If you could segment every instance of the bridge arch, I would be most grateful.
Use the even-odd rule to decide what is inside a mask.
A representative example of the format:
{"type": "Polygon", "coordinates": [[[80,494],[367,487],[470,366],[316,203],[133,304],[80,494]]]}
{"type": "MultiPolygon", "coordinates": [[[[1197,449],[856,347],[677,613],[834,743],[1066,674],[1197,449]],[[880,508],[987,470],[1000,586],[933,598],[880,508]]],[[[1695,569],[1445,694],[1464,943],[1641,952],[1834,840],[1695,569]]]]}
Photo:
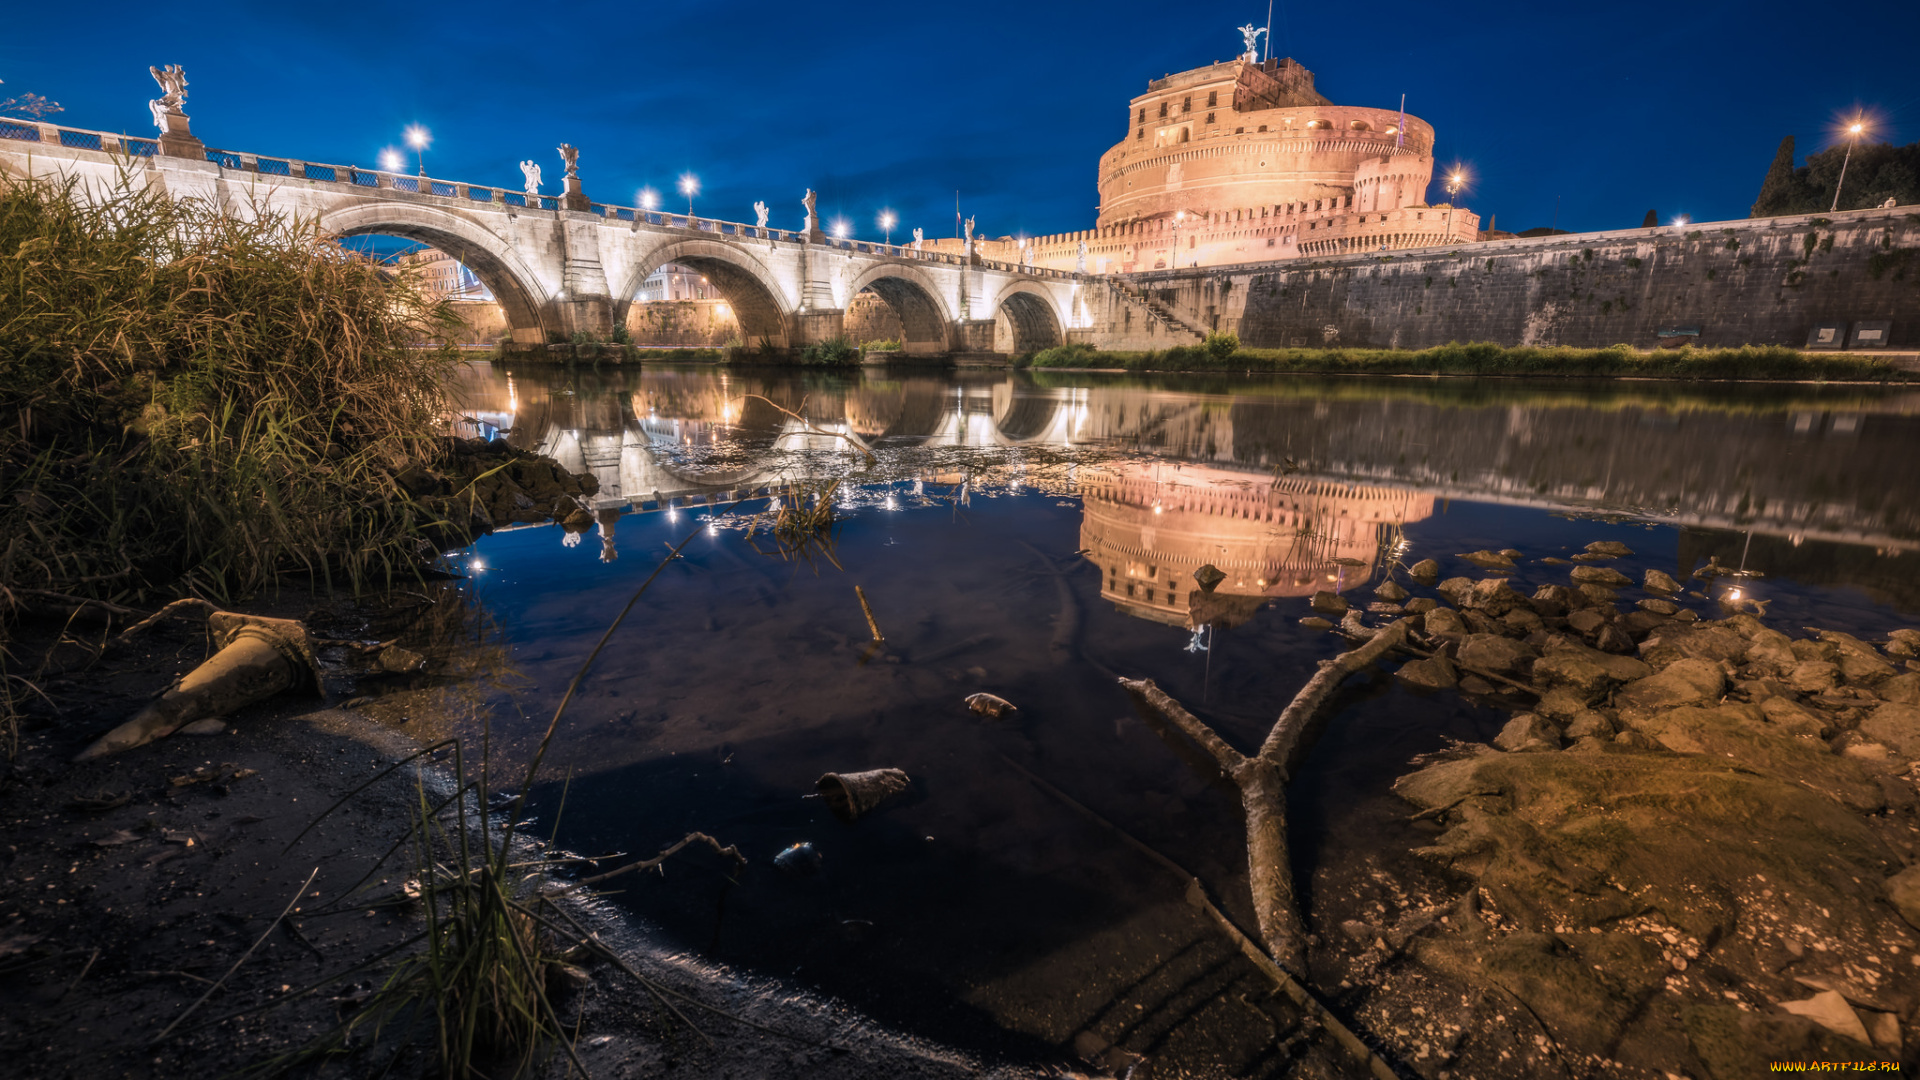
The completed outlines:
{"type": "Polygon", "coordinates": [[[997,316],[1005,315],[1012,335],[1011,353],[1017,355],[1064,344],[1066,318],[1052,293],[1037,281],[1030,279],[1015,279],[1002,288],[994,299],[991,309],[997,316]]]}
{"type": "Polygon", "coordinates": [[[778,350],[790,347],[790,309],[775,275],[761,262],[738,245],[703,239],[690,239],[663,244],[641,260],[614,299],[614,325],[625,325],[634,297],[649,276],[669,262],[697,269],[731,306],[744,343],[751,349],[765,340],[778,350]]]}
{"type": "Polygon", "coordinates": [[[846,299],[848,303],[863,291],[870,289],[881,297],[899,320],[903,331],[902,351],[909,354],[942,354],[950,351],[954,318],[943,299],[941,290],[924,269],[909,263],[884,262],[872,266],[855,278],[848,288],[846,299]]]}
{"type": "Polygon", "coordinates": [[[434,207],[411,204],[368,202],[321,214],[320,225],[327,232],[339,236],[379,234],[398,236],[427,244],[451,255],[470,268],[501,305],[517,344],[545,344],[549,327],[541,315],[549,298],[534,272],[518,256],[511,244],[469,219],[434,207]]]}

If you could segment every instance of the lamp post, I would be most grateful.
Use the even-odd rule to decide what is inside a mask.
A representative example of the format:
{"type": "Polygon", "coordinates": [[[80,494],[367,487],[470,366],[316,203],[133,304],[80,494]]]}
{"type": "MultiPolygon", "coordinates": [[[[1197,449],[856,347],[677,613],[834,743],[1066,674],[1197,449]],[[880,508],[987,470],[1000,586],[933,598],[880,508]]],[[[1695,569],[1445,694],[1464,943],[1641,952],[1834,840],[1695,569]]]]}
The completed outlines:
{"type": "Polygon", "coordinates": [[[891,228],[895,225],[897,220],[895,214],[889,210],[883,210],[880,215],[878,221],[883,230],[886,245],[891,246],[890,236],[891,228]]]}
{"type": "Polygon", "coordinates": [[[1449,196],[1449,207],[1447,221],[1447,230],[1446,243],[1453,243],[1453,237],[1451,227],[1453,213],[1458,192],[1464,187],[1467,179],[1463,169],[1455,168],[1449,175],[1444,184],[1449,196]]]}
{"type": "Polygon", "coordinates": [[[408,145],[415,150],[418,157],[418,172],[420,176],[425,177],[424,164],[424,149],[428,147],[432,140],[430,131],[422,125],[415,124],[409,126],[405,129],[404,136],[408,145]]]}
{"type": "Polygon", "coordinates": [[[693,214],[693,201],[700,189],[700,183],[696,175],[688,171],[680,177],[678,186],[680,191],[688,200],[688,216],[691,220],[693,214]]]}
{"type": "Polygon", "coordinates": [[[1861,121],[1857,120],[1848,127],[1849,139],[1848,150],[1843,160],[1843,168],[1836,184],[1836,190],[1830,212],[1836,211],[1844,182],[1845,174],[1850,161],[1851,151],[1864,129],[1864,125],[1861,121]]]}
{"type": "Polygon", "coordinates": [[[402,154],[396,150],[389,148],[382,152],[380,159],[380,168],[384,171],[391,173],[396,173],[404,168],[404,159],[402,154]]]}
{"type": "Polygon", "coordinates": [[[640,189],[638,195],[638,200],[642,209],[649,212],[656,210],[659,204],[659,193],[650,187],[640,189]]]}

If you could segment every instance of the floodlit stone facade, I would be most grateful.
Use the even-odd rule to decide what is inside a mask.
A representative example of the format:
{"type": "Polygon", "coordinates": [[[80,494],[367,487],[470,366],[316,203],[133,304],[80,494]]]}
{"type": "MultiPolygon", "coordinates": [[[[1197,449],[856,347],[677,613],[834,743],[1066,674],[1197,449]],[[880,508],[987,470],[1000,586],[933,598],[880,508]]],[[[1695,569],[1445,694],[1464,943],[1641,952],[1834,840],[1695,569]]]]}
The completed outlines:
{"type": "Polygon", "coordinates": [[[1087,273],[1123,273],[1468,243],[1477,239],[1479,216],[1459,207],[1426,204],[1426,191],[1434,172],[1434,132],[1430,124],[1394,109],[1336,105],[1316,90],[1313,73],[1289,58],[1254,62],[1244,57],[1155,79],[1129,104],[1127,133],[1099,161],[1097,228],[1002,244],[989,258],[1073,270],[1083,258],[1087,273]]]}

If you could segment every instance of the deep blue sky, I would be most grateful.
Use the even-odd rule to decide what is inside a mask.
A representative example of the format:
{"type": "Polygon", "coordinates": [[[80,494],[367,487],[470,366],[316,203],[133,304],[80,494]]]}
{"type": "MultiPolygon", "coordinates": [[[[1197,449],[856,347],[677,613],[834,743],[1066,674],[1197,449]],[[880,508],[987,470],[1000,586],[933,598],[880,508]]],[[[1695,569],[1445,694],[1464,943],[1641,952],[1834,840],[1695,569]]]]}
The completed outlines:
{"type": "MultiPolygon", "coordinates": [[[[775,226],[797,227],[801,190],[818,189],[823,219],[844,215],[866,237],[883,205],[934,237],[952,233],[954,189],[986,235],[1064,231],[1093,224],[1097,156],[1125,133],[1126,101],[1159,75],[1227,58],[1239,50],[1235,25],[1266,20],[1265,0],[1189,4],[978,0],[968,4],[423,2],[390,4],[299,1],[290,3],[17,4],[0,24],[0,97],[32,90],[66,105],[56,122],[151,135],[149,64],[184,63],[194,132],[211,146],[371,167],[410,122],[433,129],[427,167],[434,176],[518,188],[520,159],[540,160],[552,191],[562,170],[554,146],[578,144],[586,191],[597,200],[632,204],[641,185],[655,186],[672,209],[674,178],[691,169],[704,184],[695,212],[750,222],[755,198],[770,202],[775,226]]],[[[1801,155],[1826,145],[1836,117],[1864,106],[1895,143],[1920,139],[1920,84],[1909,55],[1920,34],[1920,2],[1871,0],[1842,7],[1734,2],[1548,6],[1516,3],[1330,5],[1275,2],[1274,48],[1315,70],[1320,89],[1338,103],[1392,108],[1406,92],[1409,110],[1437,127],[1441,161],[1464,161],[1477,179],[1462,201],[1511,230],[1554,222],[1575,230],[1636,227],[1649,207],[1703,221],[1745,216],[1781,136],[1796,134],[1801,155]]]]}

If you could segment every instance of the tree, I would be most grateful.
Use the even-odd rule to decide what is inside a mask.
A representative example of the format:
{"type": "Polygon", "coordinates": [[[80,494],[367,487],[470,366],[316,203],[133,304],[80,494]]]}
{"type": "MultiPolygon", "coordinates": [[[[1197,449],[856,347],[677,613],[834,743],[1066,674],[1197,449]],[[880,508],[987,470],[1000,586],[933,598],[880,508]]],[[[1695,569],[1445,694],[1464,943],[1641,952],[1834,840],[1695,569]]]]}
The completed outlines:
{"type": "Polygon", "coordinates": [[[62,106],[43,97],[32,93],[27,93],[18,97],[10,97],[0,101],[0,113],[12,113],[30,116],[37,120],[53,113],[64,111],[62,106]]]}
{"type": "Polygon", "coordinates": [[[1775,157],[1764,179],[1756,201],[1751,210],[1751,217],[1774,216],[1790,212],[1802,201],[1795,172],[1795,136],[1787,135],[1780,144],[1775,157]]]}
{"type": "Polygon", "coordinates": [[[1658,217],[1656,209],[1649,209],[1646,213],[1641,226],[1643,228],[1654,228],[1658,226],[1658,217]]]}

